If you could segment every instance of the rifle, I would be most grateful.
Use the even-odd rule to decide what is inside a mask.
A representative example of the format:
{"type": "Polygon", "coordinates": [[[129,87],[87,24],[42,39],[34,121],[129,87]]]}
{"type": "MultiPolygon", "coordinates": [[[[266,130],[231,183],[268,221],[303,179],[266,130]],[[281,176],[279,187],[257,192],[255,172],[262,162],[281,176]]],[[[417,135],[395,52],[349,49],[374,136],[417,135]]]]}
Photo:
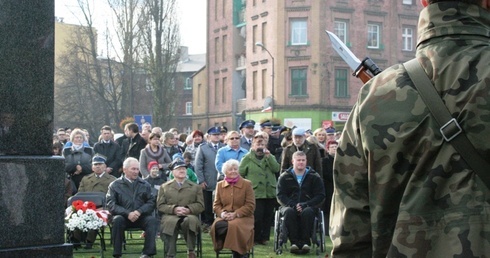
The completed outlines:
{"type": "Polygon", "coordinates": [[[362,61],[359,60],[341,40],[333,33],[327,30],[326,32],[330,39],[332,43],[334,49],[348,65],[354,71],[352,75],[360,79],[364,84],[368,81],[373,77],[382,72],[382,71],[368,56],[362,61]]]}

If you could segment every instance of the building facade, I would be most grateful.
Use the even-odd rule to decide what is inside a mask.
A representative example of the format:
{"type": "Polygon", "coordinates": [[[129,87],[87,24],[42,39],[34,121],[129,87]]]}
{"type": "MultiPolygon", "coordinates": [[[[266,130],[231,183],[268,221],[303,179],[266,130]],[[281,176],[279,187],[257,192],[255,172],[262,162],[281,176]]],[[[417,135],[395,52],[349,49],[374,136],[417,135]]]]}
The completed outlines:
{"type": "Polygon", "coordinates": [[[333,31],[361,60],[368,56],[382,69],[413,58],[415,54],[416,28],[420,6],[413,0],[384,1],[380,0],[355,1],[343,0],[286,0],[282,1],[266,0],[208,0],[207,53],[207,85],[208,99],[208,118],[204,124],[202,119],[200,124],[205,126],[222,125],[235,129],[245,119],[253,119],[257,121],[270,117],[277,117],[287,126],[296,126],[313,129],[331,126],[341,129],[350,112],[362,84],[360,80],[352,76],[352,71],[334,50],[325,30],[333,31]]]}

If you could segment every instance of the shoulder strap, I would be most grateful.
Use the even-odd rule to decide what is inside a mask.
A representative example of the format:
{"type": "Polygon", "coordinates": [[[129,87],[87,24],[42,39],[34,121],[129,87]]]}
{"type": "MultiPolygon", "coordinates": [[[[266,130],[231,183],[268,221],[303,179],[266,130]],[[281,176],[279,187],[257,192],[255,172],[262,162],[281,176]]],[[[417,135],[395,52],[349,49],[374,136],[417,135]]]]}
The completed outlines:
{"type": "Polygon", "coordinates": [[[414,83],[420,95],[440,127],[440,131],[445,141],[450,143],[474,171],[482,180],[490,190],[490,164],[482,158],[468,139],[455,118],[453,118],[432,83],[416,58],[403,64],[407,71],[409,76],[414,83]]]}

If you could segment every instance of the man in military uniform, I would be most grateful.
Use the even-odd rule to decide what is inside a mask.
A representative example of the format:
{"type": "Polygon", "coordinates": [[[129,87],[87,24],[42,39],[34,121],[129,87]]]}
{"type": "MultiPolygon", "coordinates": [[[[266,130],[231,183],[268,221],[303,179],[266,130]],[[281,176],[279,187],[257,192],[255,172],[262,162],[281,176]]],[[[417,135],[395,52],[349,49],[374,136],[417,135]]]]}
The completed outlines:
{"type": "Polygon", "coordinates": [[[82,178],[78,191],[79,192],[100,192],[107,193],[108,187],[110,183],[117,179],[115,177],[106,172],[106,163],[105,165],[106,160],[104,156],[99,155],[95,155],[92,159],[92,167],[93,173],[86,176],[82,178]]]}
{"type": "MultiPolygon", "coordinates": [[[[378,75],[363,86],[343,132],[334,163],[334,194],[330,224],[330,232],[333,245],[332,256],[337,257],[486,257],[490,252],[490,217],[489,190],[473,169],[441,134],[440,129],[402,65],[394,65],[378,75]]],[[[416,57],[449,111],[478,153],[488,160],[490,153],[490,97],[490,0],[421,0],[424,7],[420,14],[416,57]]]]}

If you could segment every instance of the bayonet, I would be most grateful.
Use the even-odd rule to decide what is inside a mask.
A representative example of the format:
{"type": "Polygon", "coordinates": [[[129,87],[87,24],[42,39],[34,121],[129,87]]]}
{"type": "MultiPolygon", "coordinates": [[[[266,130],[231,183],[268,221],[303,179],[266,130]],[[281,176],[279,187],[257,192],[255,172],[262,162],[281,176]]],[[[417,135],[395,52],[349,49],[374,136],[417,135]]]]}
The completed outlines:
{"type": "Polygon", "coordinates": [[[359,60],[341,40],[333,33],[327,30],[326,32],[330,39],[332,43],[334,49],[348,65],[353,71],[353,76],[357,77],[364,83],[365,83],[374,76],[380,73],[381,69],[368,57],[367,57],[362,61],[359,60]]]}

